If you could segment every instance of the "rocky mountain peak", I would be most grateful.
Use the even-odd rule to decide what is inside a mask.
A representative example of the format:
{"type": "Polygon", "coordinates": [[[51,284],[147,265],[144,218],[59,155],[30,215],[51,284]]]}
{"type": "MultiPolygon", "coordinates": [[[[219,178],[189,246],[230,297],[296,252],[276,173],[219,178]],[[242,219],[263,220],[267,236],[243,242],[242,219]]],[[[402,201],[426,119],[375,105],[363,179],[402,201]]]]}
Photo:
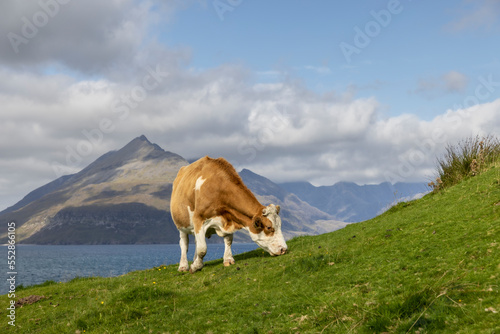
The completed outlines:
{"type": "MultiPolygon", "coordinates": [[[[32,192],[22,201],[14,206],[15,210],[6,210],[0,214],[0,226],[7,226],[4,221],[15,220],[19,235],[23,235],[23,239],[35,243],[93,243],[120,242],[124,243],[137,242],[170,242],[174,240],[175,228],[168,212],[172,183],[180,167],[189,163],[180,156],[164,150],[159,146],[151,142],[142,134],[120,149],[106,153],[78,173],[62,177],[32,192]],[[138,240],[140,234],[147,236],[145,240],[138,240]],[[136,228],[145,229],[144,233],[137,232],[136,228]]],[[[0,228],[0,239],[6,234],[0,228]]]]}
{"type": "MultiPolygon", "coordinates": [[[[115,175],[117,170],[124,166],[133,162],[145,162],[153,160],[168,160],[173,163],[186,162],[181,156],[164,150],[156,144],[152,144],[143,134],[141,136],[134,139],[117,151],[112,151],[105,154],[92,163],[76,175],[77,178],[91,176],[93,179],[97,177],[107,179],[110,177],[115,175]]],[[[98,182],[102,182],[101,178],[98,182]]]]}
{"type": "Polygon", "coordinates": [[[121,157],[126,159],[135,158],[143,157],[144,153],[149,153],[153,151],[166,152],[162,148],[155,144],[153,144],[143,135],[134,139],[118,151],[116,152],[121,155],[121,157]]]}

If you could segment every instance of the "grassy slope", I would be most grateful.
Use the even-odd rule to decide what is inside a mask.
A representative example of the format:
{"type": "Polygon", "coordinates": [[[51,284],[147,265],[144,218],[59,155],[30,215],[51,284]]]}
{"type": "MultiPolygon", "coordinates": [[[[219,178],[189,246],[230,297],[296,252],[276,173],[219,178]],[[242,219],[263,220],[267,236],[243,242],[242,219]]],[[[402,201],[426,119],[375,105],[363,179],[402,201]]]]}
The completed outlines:
{"type": "Polygon", "coordinates": [[[259,250],[237,256],[235,266],[224,268],[220,260],[209,262],[201,272],[194,275],[177,273],[175,265],[130,273],[122,277],[76,279],[68,283],[31,287],[19,290],[17,296],[42,295],[47,299],[17,309],[16,329],[7,325],[6,310],[7,296],[0,297],[0,332],[39,333],[74,333],[78,331],[89,333],[296,333],[357,333],[392,332],[499,333],[500,315],[491,311],[500,311],[499,281],[500,215],[500,167],[414,202],[400,204],[377,218],[320,236],[295,238],[289,242],[289,255],[273,258],[259,250]]]}

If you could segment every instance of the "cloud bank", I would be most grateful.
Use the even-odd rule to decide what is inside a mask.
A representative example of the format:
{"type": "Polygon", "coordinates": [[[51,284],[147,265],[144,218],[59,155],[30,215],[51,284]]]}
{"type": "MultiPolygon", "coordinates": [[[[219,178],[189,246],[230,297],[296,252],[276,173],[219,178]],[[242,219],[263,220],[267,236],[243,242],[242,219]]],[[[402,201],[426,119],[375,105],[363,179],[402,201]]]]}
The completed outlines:
{"type": "MultiPolygon", "coordinates": [[[[145,2],[140,5],[126,0],[108,2],[88,1],[83,8],[80,2],[59,0],[59,13],[49,20],[28,43],[21,43],[17,54],[7,38],[0,48],[0,103],[3,111],[0,126],[0,203],[3,207],[13,204],[29,191],[63,174],[76,172],[109,150],[118,149],[142,133],[165,149],[193,159],[206,155],[227,157],[237,168],[248,168],[277,182],[306,180],[318,185],[346,181],[365,183],[408,181],[427,181],[434,176],[435,160],[447,143],[453,143],[465,136],[500,132],[500,100],[488,102],[500,86],[496,78],[486,76],[477,82],[476,95],[466,97],[432,120],[423,120],[414,115],[383,117],[377,97],[356,97],[350,89],[317,94],[287,75],[273,83],[259,83],[259,75],[242,66],[227,64],[209,70],[190,67],[190,50],[164,46],[147,34],[158,22],[157,2],[145,2]],[[92,20],[82,18],[92,16],[92,20]]],[[[12,32],[22,34],[23,16],[30,20],[41,10],[40,3],[55,3],[56,0],[20,5],[14,1],[1,2],[0,34],[6,35],[12,32]]],[[[460,93],[469,82],[460,72],[449,72],[440,78],[439,89],[460,93]]],[[[160,12],[173,13],[179,5],[173,0],[160,12]]]]}

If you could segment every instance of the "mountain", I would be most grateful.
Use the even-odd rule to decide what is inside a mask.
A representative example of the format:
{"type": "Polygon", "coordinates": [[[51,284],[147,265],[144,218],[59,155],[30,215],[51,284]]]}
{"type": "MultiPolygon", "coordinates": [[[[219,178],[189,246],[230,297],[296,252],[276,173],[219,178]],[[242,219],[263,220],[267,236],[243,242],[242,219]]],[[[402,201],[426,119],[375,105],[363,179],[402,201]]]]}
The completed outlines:
{"type": "MultiPolygon", "coordinates": [[[[61,177],[33,191],[13,206],[0,213],[0,243],[6,243],[7,222],[16,221],[16,242],[21,243],[46,244],[123,244],[146,243],[178,243],[178,232],[169,213],[172,184],[180,168],[189,164],[186,160],[177,154],[165,151],[157,145],[150,142],[144,135],[133,140],[120,150],[106,153],[88,166],[78,173],[61,177]]],[[[278,186],[269,180],[247,170],[242,170],[241,175],[245,182],[264,205],[271,202],[282,206],[283,232],[287,238],[304,234],[318,234],[328,232],[343,227],[346,223],[334,221],[332,216],[313,207],[278,186]]],[[[252,241],[243,233],[235,233],[235,241],[244,242],[252,241]]],[[[214,237],[209,241],[221,243],[222,239],[214,237]]]]}
{"type": "MultiPolygon", "coordinates": [[[[169,213],[172,184],[180,168],[189,164],[185,159],[152,143],[144,136],[139,136],[119,150],[108,152],[76,174],[63,176],[31,192],[13,206],[0,213],[0,244],[7,241],[7,222],[16,221],[16,242],[21,243],[48,244],[123,244],[146,243],[178,243],[178,232],[169,213]]],[[[373,217],[398,200],[427,192],[424,184],[401,183],[359,186],[353,183],[341,182],[329,187],[316,187],[306,182],[287,183],[279,185],[244,168],[239,174],[262,204],[274,203],[282,207],[283,232],[286,238],[307,234],[312,235],[330,232],[343,227],[350,222],[362,221],[373,217]]],[[[250,242],[250,237],[244,233],[235,233],[235,242],[250,242]]],[[[220,238],[214,237],[210,242],[221,242],[220,238]]]]}
{"type": "Polygon", "coordinates": [[[280,184],[280,187],[285,190],[296,195],[302,200],[319,209],[331,215],[337,220],[348,222],[358,222],[370,219],[380,214],[391,206],[398,202],[421,197],[430,191],[425,183],[397,183],[393,185],[387,182],[376,185],[363,185],[361,186],[351,182],[340,182],[330,186],[323,186],[317,187],[307,182],[292,182],[280,184]]]}
{"type": "Polygon", "coordinates": [[[30,193],[18,203],[0,213],[0,242],[5,242],[7,221],[16,221],[16,241],[24,243],[51,244],[109,244],[132,243],[171,243],[178,242],[178,233],[168,211],[172,183],[180,167],[187,165],[187,161],[177,154],[165,151],[157,145],[150,143],[144,135],[133,140],[120,150],[106,153],[77,174],[64,176],[30,193]]]}
{"type": "Polygon", "coordinates": [[[271,203],[281,205],[280,215],[282,219],[284,235],[290,237],[305,234],[312,235],[330,232],[341,228],[347,225],[347,223],[336,220],[330,215],[307,203],[268,179],[253,172],[247,169],[243,169],[239,174],[247,187],[255,194],[257,198],[263,205],[267,205],[271,203]]]}

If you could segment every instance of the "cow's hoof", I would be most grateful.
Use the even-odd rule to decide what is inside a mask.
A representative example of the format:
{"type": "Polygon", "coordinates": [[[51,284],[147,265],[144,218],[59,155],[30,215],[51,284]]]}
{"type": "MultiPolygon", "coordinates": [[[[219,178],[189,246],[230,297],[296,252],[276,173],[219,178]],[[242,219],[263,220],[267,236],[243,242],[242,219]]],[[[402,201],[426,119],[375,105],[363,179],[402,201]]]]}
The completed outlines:
{"type": "Polygon", "coordinates": [[[196,269],[190,268],[189,271],[190,274],[193,274],[202,269],[196,269]]]}
{"type": "Polygon", "coordinates": [[[204,266],[198,267],[196,267],[192,265],[191,266],[189,269],[189,272],[192,274],[196,273],[194,272],[200,271],[203,267],[204,266]]]}
{"type": "Polygon", "coordinates": [[[235,264],[235,263],[234,259],[228,259],[230,260],[225,260],[223,264],[225,264],[223,265],[227,267],[234,264],[235,264]]]}
{"type": "Polygon", "coordinates": [[[185,272],[189,271],[189,267],[179,267],[178,270],[180,272],[185,272]]]}

